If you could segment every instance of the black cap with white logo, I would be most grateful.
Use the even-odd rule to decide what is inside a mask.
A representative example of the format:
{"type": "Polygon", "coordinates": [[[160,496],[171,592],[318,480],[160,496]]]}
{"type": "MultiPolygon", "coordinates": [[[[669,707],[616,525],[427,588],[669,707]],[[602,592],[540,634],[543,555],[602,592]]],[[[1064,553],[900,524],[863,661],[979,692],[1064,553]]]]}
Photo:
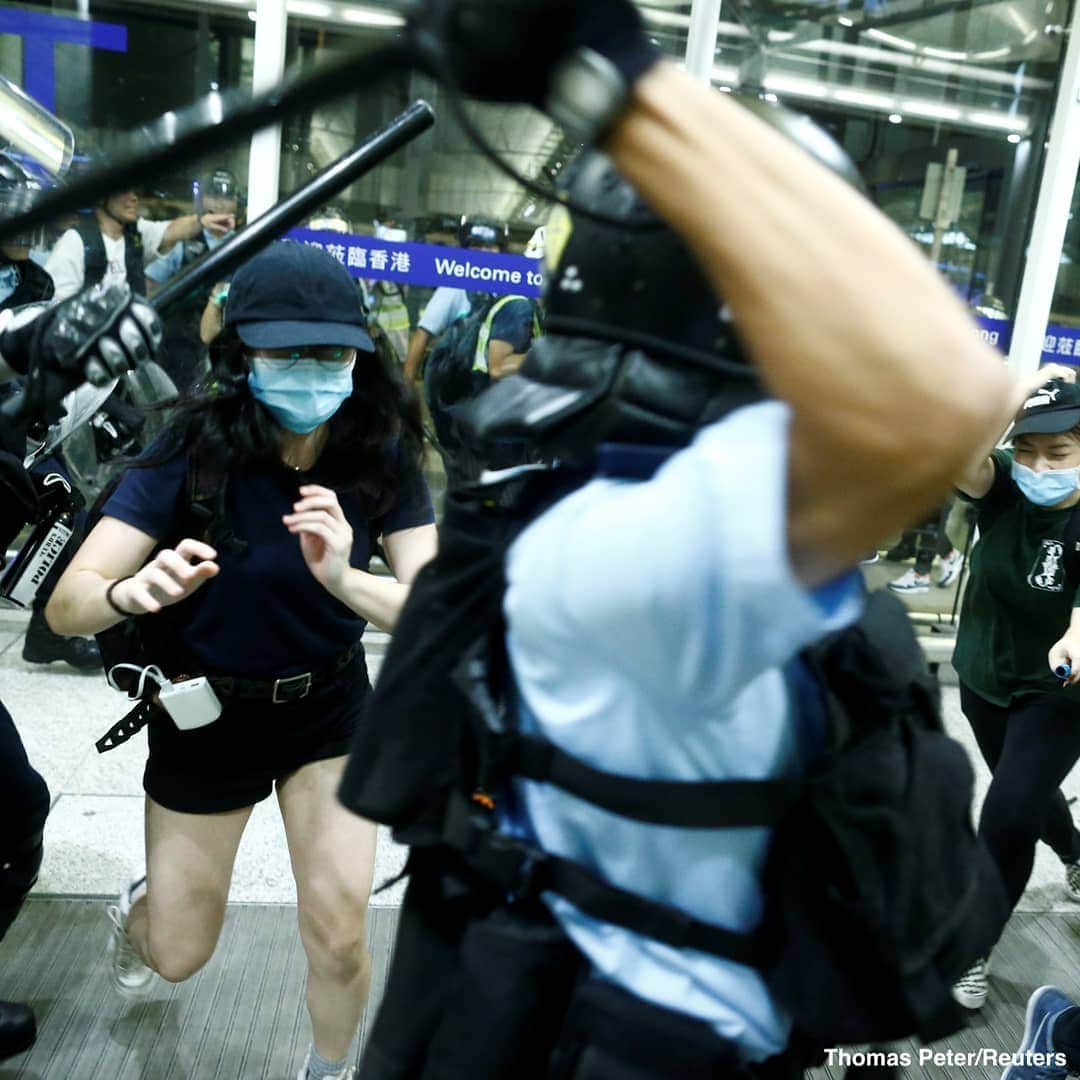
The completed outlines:
{"type": "Polygon", "coordinates": [[[1080,385],[1054,378],[1031,394],[1017,414],[1014,425],[1009,434],[1009,438],[1027,434],[1052,434],[1068,431],[1080,425],[1080,385]]]}

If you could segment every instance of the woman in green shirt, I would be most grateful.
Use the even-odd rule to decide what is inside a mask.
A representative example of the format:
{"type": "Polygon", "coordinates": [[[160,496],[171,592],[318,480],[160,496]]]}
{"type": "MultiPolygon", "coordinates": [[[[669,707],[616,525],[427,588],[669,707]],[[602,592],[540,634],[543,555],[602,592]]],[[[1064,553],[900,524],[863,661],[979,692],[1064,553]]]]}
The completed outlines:
{"type": "MultiPolygon", "coordinates": [[[[1039,371],[1040,386],[1028,396],[1009,434],[1010,448],[985,454],[956,487],[977,508],[980,539],[973,551],[953,662],[960,680],[961,706],[993,777],[980,816],[979,833],[997,862],[1013,905],[1020,899],[1030,876],[1037,840],[1044,840],[1064,863],[1069,894],[1080,900],[1080,836],[1059,786],[1080,756],[1080,625],[1078,579],[1070,570],[1078,556],[1065,557],[1065,535],[1080,498],[1080,386],[1075,385],[1075,370],[1056,366],[1039,371]],[[1062,682],[1053,669],[1065,663],[1077,672],[1062,682]]],[[[954,986],[954,997],[967,1008],[980,1008],[987,996],[986,964],[980,961],[954,986]]]]}

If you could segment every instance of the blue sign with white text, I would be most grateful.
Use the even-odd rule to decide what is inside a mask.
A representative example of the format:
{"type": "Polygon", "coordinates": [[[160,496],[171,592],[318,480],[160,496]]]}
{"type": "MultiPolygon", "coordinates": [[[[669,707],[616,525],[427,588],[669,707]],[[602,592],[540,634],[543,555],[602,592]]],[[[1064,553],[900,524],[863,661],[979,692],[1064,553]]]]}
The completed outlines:
{"type": "MultiPolygon", "coordinates": [[[[1068,327],[1056,324],[1049,324],[1045,332],[1041,357],[1041,364],[1055,363],[1080,366],[1080,328],[1068,327]]],[[[1005,318],[994,318],[987,316],[977,316],[976,320],[981,338],[1005,354],[1009,351],[1013,329],[1013,322],[1005,318]]]]}
{"type": "Polygon", "coordinates": [[[325,250],[343,264],[353,277],[368,280],[387,280],[420,286],[437,287],[443,286],[503,295],[541,296],[543,288],[543,262],[519,255],[487,252],[418,243],[385,241],[369,236],[305,229],[295,229],[286,234],[286,238],[325,250]]]}

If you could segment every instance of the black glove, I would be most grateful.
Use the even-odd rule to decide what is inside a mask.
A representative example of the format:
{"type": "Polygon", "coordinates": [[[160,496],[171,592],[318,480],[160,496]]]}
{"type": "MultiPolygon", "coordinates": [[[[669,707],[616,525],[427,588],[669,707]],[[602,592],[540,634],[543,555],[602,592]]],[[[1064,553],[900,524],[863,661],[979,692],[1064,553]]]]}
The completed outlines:
{"type": "Polygon", "coordinates": [[[585,138],[597,137],[616,118],[633,83],[659,59],[659,52],[646,36],[639,12],[629,0],[417,0],[411,20],[413,42],[429,72],[444,82],[451,82],[468,95],[486,100],[529,103],[549,111],[557,121],[585,138]]]}
{"type": "Polygon", "coordinates": [[[127,286],[97,286],[51,308],[30,322],[7,330],[0,336],[0,354],[12,369],[28,371],[23,410],[35,419],[55,419],[61,397],[86,381],[101,386],[156,355],[162,340],[162,327],[155,312],[142,298],[133,296],[127,286]]]}

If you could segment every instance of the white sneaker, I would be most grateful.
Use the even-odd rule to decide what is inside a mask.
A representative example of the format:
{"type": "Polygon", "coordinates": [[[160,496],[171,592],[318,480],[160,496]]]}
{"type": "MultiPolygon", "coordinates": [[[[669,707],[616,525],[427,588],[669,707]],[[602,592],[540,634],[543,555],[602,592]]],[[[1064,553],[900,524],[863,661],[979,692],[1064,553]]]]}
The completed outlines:
{"type": "MultiPolygon", "coordinates": [[[[353,1067],[346,1066],[343,1070],[325,1079],[328,1080],[354,1080],[355,1076],[355,1071],[353,1067]]],[[[308,1066],[310,1061],[311,1052],[309,1048],[296,1080],[309,1080],[308,1066]]]]}
{"type": "Polygon", "coordinates": [[[952,995],[955,1001],[966,1009],[975,1010],[982,1008],[988,997],[988,980],[989,960],[979,960],[952,986],[952,995]]]}
{"type": "Polygon", "coordinates": [[[116,989],[123,993],[136,993],[146,987],[155,974],[143,961],[127,934],[127,919],[133,905],[146,891],[146,880],[145,876],[120,893],[117,904],[106,907],[106,913],[112,925],[109,949],[111,957],[113,978],[116,989]]]}
{"type": "Polygon", "coordinates": [[[1080,861],[1065,864],[1066,886],[1067,891],[1073,900],[1080,901],[1080,861]]]}
{"type": "Polygon", "coordinates": [[[937,583],[939,587],[945,588],[952,584],[958,577],[963,566],[964,558],[963,553],[954,548],[949,554],[940,559],[940,575],[937,583]]]}
{"type": "Polygon", "coordinates": [[[907,594],[928,593],[930,584],[930,575],[918,573],[912,568],[908,570],[898,579],[889,583],[887,588],[898,593],[907,594]]]}

